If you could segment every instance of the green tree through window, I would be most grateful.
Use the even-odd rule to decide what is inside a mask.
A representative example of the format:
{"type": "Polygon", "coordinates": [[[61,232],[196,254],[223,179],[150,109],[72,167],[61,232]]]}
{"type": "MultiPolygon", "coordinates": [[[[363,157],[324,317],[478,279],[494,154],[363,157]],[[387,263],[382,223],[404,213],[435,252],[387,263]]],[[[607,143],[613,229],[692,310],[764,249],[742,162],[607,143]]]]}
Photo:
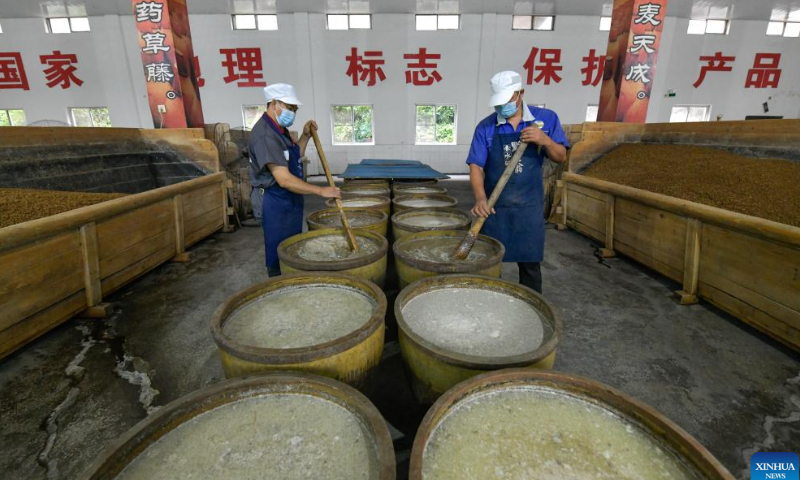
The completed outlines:
{"type": "Polygon", "coordinates": [[[416,105],[416,144],[455,144],[455,127],[456,105],[416,105]]]}
{"type": "Polygon", "coordinates": [[[25,126],[27,123],[26,116],[24,110],[20,109],[4,109],[0,111],[0,127],[5,126],[25,126]]]}
{"type": "Polygon", "coordinates": [[[374,143],[373,125],[373,111],[372,106],[366,105],[337,105],[332,107],[333,129],[333,144],[370,144],[374,143]]]}

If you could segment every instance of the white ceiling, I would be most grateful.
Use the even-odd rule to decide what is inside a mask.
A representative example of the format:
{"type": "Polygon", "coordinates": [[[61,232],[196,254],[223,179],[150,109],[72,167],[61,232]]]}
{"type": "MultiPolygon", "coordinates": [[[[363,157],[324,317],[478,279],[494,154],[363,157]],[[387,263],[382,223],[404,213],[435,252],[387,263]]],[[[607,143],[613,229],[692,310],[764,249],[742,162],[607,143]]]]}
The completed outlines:
{"type": "MultiPolygon", "coordinates": [[[[220,14],[256,12],[265,13],[291,13],[295,12],[328,13],[450,13],[470,14],[479,13],[580,15],[597,16],[608,10],[612,0],[358,0],[187,0],[190,13],[205,14],[220,14]]],[[[681,18],[704,17],[710,13],[728,12],[727,17],[733,19],[767,20],[776,12],[786,14],[793,11],[800,17],[800,0],[669,0],[667,15],[681,18]]],[[[71,6],[84,7],[89,16],[112,14],[128,14],[132,11],[131,0],[48,0],[40,2],[33,0],[0,0],[0,18],[43,17],[50,6],[71,6]]]]}

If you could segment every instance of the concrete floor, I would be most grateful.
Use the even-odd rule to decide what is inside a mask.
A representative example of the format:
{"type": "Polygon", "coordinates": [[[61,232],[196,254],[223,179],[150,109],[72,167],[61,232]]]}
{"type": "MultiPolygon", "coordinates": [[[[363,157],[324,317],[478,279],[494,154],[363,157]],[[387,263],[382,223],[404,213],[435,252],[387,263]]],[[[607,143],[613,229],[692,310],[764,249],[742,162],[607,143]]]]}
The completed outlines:
{"type": "MultiPolygon", "coordinates": [[[[108,299],[118,305],[114,317],[106,321],[76,319],[63,324],[0,363],[0,477],[12,479],[74,479],[112,441],[159,406],[224,378],[209,330],[210,314],[228,295],[266,278],[261,230],[246,227],[232,234],[216,234],[192,249],[192,263],[163,265],[108,299]]],[[[609,384],[656,408],[699,440],[739,479],[749,478],[749,456],[756,451],[800,451],[800,356],[705,303],[687,307],[674,304],[669,295],[680,286],[624,258],[597,261],[592,241],[572,231],[548,230],[544,272],[544,295],[558,308],[566,327],[554,369],[586,376],[609,384]]],[[[409,449],[423,412],[412,402],[396,344],[396,333],[391,323],[378,386],[371,398],[395,430],[399,478],[406,477],[409,449]]],[[[467,207],[472,203],[466,180],[441,182],[467,207]]],[[[504,265],[503,278],[517,281],[516,265],[504,265]]],[[[307,212],[321,208],[321,199],[308,198],[307,212]]],[[[388,292],[391,301],[397,292],[388,292]]]]}

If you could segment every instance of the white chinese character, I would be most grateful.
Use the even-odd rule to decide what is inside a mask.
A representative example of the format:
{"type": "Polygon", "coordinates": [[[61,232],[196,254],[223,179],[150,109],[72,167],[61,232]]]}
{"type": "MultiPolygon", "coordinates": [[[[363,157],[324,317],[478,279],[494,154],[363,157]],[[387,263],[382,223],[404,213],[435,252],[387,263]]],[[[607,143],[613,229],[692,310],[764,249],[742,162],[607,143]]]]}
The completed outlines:
{"type": "Polygon", "coordinates": [[[650,66],[646,64],[636,64],[631,66],[630,70],[626,77],[626,80],[631,80],[635,82],[640,81],[645,84],[650,82],[650,81],[645,74],[650,70],[650,66]]]}
{"type": "Polygon", "coordinates": [[[147,71],[147,81],[149,82],[153,81],[156,82],[169,83],[174,76],[174,75],[171,71],[171,66],[167,63],[154,63],[146,65],[147,71]]]}
{"type": "Polygon", "coordinates": [[[164,43],[166,35],[160,32],[153,33],[146,33],[141,36],[145,40],[146,46],[142,50],[143,52],[148,53],[155,54],[161,51],[166,52],[170,50],[170,46],[165,46],[164,43]]]}
{"type": "Polygon", "coordinates": [[[136,4],[135,3],[136,17],[137,22],[150,21],[154,23],[162,23],[163,4],[155,2],[141,2],[136,4]]]}
{"type": "Polygon", "coordinates": [[[630,52],[633,53],[637,52],[643,48],[648,53],[652,53],[656,50],[649,46],[654,44],[656,40],[656,35],[634,35],[630,52]]]}
{"type": "Polygon", "coordinates": [[[661,5],[657,4],[652,4],[648,3],[639,6],[638,11],[638,18],[633,22],[637,24],[649,23],[655,26],[659,25],[662,22],[654,17],[660,13],[661,5]]]}
{"type": "Polygon", "coordinates": [[[522,173],[523,169],[523,165],[524,166],[522,161],[520,158],[520,160],[516,167],[515,168],[515,174],[517,174],[522,173]]]}

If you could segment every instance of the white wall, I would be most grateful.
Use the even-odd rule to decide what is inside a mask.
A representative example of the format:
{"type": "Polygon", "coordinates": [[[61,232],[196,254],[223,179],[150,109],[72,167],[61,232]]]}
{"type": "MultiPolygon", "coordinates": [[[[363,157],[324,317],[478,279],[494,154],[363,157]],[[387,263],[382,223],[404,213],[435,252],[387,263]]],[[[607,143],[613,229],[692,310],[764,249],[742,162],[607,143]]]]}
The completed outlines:
{"type": "MultiPolygon", "coordinates": [[[[341,171],[347,162],[357,162],[364,158],[407,158],[423,160],[445,172],[465,172],[464,162],[475,124],[492,111],[488,106],[488,80],[494,72],[505,69],[518,70],[525,78],[524,63],[532,47],[562,49],[562,80],[559,84],[525,86],[528,103],[545,103],[559,114],[563,123],[581,123],[587,104],[597,104],[600,86],[581,86],[583,59],[591,47],[604,54],[608,32],[599,32],[597,16],[558,16],[555,32],[511,31],[511,16],[492,14],[462,15],[459,31],[416,32],[413,14],[374,14],[372,30],[328,31],[324,14],[279,14],[279,32],[232,31],[229,15],[191,15],[195,52],[199,57],[205,85],[201,90],[206,123],[225,122],[234,127],[243,125],[241,105],[264,103],[261,88],[238,88],[235,83],[225,84],[220,48],[261,47],[264,64],[264,78],[268,83],[293,82],[305,104],[298,116],[298,123],[314,117],[319,123],[322,140],[335,171],[341,171]],[[457,104],[457,146],[414,146],[414,104],[426,102],[457,104]],[[375,146],[331,146],[331,104],[370,104],[374,106],[375,146]],[[370,88],[363,84],[355,88],[345,74],[350,47],[383,51],[385,80],[370,88]],[[442,55],[437,67],[444,80],[427,87],[406,85],[404,53],[416,53],[421,46],[442,55]]],[[[0,90],[0,108],[24,108],[29,122],[46,119],[66,121],[68,106],[108,106],[114,126],[152,128],[133,16],[90,17],[92,32],[63,35],[46,35],[41,19],[3,19],[0,51],[21,51],[32,90],[0,90]],[[39,56],[58,50],[79,55],[79,77],[85,81],[83,87],[47,89],[39,56]]],[[[667,122],[674,104],[712,104],[712,118],[721,113],[727,121],[762,112],[761,104],[769,99],[771,115],[800,118],[800,62],[797,55],[800,40],[765,36],[766,21],[733,21],[729,35],[687,36],[688,20],[667,17],[648,116],[648,122],[667,122]],[[744,89],[745,78],[756,52],[782,52],[780,88],[774,89],[744,89]],[[701,88],[692,87],[700,68],[699,55],[711,55],[717,51],[737,56],[732,72],[710,72],[701,88]],[[676,98],[664,98],[668,88],[677,90],[676,98]]]]}

